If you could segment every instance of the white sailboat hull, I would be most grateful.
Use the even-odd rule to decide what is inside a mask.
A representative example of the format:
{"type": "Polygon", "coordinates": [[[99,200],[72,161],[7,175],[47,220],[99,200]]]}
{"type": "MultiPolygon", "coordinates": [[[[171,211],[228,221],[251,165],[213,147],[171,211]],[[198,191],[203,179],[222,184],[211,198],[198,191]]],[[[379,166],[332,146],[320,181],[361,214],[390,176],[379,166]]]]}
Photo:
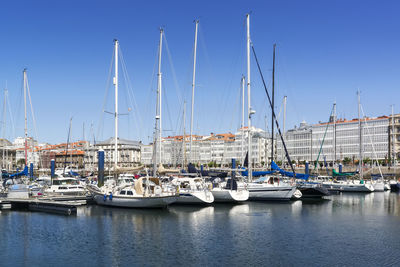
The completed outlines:
{"type": "Polygon", "coordinates": [[[296,190],[296,186],[270,186],[267,184],[254,184],[250,183],[248,184],[249,194],[249,200],[290,200],[293,196],[296,190]]]}
{"type": "Polygon", "coordinates": [[[323,182],[322,185],[324,187],[329,191],[341,191],[341,190],[343,186],[343,184],[342,183],[328,182],[323,182]]]}
{"type": "Polygon", "coordinates": [[[369,193],[367,192],[372,192],[374,191],[374,187],[372,185],[366,184],[343,184],[341,187],[340,191],[345,192],[364,192],[369,193]]]}
{"type": "Polygon", "coordinates": [[[391,184],[385,183],[384,188],[385,191],[390,190],[391,190],[390,185],[391,184]]]}
{"type": "Polygon", "coordinates": [[[385,190],[385,184],[382,182],[377,182],[373,184],[374,192],[384,192],[385,190]]]}
{"type": "Polygon", "coordinates": [[[214,197],[214,202],[240,202],[245,201],[249,199],[249,191],[247,190],[233,190],[221,188],[215,188],[211,191],[214,197]]]}
{"type": "Polygon", "coordinates": [[[173,196],[157,197],[129,197],[113,196],[111,201],[109,197],[104,197],[104,195],[94,195],[94,199],[98,205],[117,207],[134,208],[163,208],[176,201],[177,197],[173,196]]]}
{"type": "Polygon", "coordinates": [[[210,204],[214,202],[214,198],[213,193],[212,195],[210,191],[201,191],[197,192],[187,192],[189,193],[184,192],[180,193],[175,203],[180,204],[210,204]]]}
{"type": "Polygon", "coordinates": [[[326,188],[330,191],[352,192],[372,192],[374,191],[374,187],[370,184],[361,184],[349,182],[343,182],[339,183],[335,182],[324,182],[323,185],[326,188]]]}

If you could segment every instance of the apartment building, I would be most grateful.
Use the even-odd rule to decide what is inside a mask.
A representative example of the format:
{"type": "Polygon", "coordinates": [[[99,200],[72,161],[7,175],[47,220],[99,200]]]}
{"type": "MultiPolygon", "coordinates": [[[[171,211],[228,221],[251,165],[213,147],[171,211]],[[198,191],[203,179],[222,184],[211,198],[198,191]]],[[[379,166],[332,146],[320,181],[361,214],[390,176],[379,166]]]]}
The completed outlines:
{"type": "MultiPolygon", "coordinates": [[[[322,162],[326,160],[327,162],[342,161],[346,158],[353,160],[359,158],[360,148],[360,134],[359,119],[354,119],[350,120],[342,119],[336,120],[332,117],[329,122],[321,123],[310,125],[303,121],[299,127],[289,130],[285,134],[285,142],[291,159],[297,161],[317,161],[322,162]]],[[[390,121],[388,116],[380,116],[382,117],[371,118],[365,117],[361,119],[361,130],[362,150],[364,159],[387,159],[389,155],[389,125],[390,121]]],[[[283,155],[283,150],[282,143],[278,140],[277,142],[278,154],[283,155]]]]}

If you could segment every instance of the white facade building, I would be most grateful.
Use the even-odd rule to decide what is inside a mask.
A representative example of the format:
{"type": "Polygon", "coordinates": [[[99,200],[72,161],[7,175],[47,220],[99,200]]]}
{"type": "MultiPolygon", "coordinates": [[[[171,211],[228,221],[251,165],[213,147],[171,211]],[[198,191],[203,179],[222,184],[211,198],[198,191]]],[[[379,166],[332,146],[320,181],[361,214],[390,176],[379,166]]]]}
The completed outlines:
{"type": "MultiPolygon", "coordinates": [[[[183,146],[183,136],[171,136],[163,138],[162,143],[162,163],[167,165],[180,166],[185,163],[191,162],[197,164],[207,164],[211,162],[220,165],[229,165],[234,157],[239,165],[243,162],[248,149],[248,131],[246,127],[234,134],[230,133],[222,134],[211,134],[207,136],[193,136],[192,145],[192,154],[190,151],[190,135],[186,136],[185,146],[183,146]]],[[[269,154],[270,144],[270,140],[264,130],[252,127],[252,147],[253,163],[257,165],[265,164],[266,150],[269,154]]],[[[142,164],[148,165],[152,164],[153,152],[153,145],[141,145],[141,160],[142,164]]]]}
{"type": "MultiPolygon", "coordinates": [[[[104,150],[105,163],[105,169],[113,167],[114,163],[115,151],[115,138],[110,138],[106,140],[86,148],[82,148],[85,153],[84,159],[84,163],[85,169],[90,170],[97,170],[98,160],[98,150],[104,150]]],[[[118,138],[118,163],[119,167],[132,167],[136,166],[140,163],[141,159],[141,142],[129,140],[118,138]]]]}
{"type": "MultiPolygon", "coordinates": [[[[285,134],[285,142],[291,159],[297,161],[314,161],[323,162],[326,158],[326,162],[341,161],[347,158],[353,160],[359,158],[360,140],[360,132],[358,119],[348,120],[338,120],[334,124],[333,119],[329,122],[312,125],[302,122],[299,128],[295,127],[294,129],[288,130],[285,134]]],[[[389,141],[389,118],[385,116],[374,118],[365,118],[361,119],[363,159],[377,159],[381,160],[388,158],[389,141]]],[[[277,143],[278,151],[278,155],[283,153],[283,148],[279,139],[277,143]]]]}

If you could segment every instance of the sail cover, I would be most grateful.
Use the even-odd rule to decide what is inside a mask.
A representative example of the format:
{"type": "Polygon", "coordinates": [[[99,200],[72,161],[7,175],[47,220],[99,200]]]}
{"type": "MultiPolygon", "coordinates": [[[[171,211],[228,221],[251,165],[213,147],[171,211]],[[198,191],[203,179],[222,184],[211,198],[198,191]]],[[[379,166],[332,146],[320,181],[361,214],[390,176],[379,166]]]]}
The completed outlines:
{"type": "Polygon", "coordinates": [[[9,177],[15,177],[24,176],[28,176],[28,166],[25,166],[24,170],[21,172],[13,174],[10,174],[9,177]]]}
{"type": "Polygon", "coordinates": [[[339,173],[335,171],[337,170],[333,169],[332,170],[332,176],[352,176],[356,174],[358,173],[356,172],[345,172],[339,173]]]}
{"type": "MultiPolygon", "coordinates": [[[[272,171],[253,171],[252,173],[253,177],[257,177],[266,175],[275,173],[276,171],[274,170],[272,171]]],[[[244,170],[246,171],[242,171],[241,174],[244,176],[248,176],[248,170],[244,170]]]]}
{"type": "MultiPolygon", "coordinates": [[[[274,162],[271,163],[271,168],[274,170],[279,171],[280,174],[284,176],[290,177],[294,177],[294,173],[283,170],[280,167],[279,169],[278,165],[274,162]]],[[[305,174],[297,173],[295,174],[295,178],[301,179],[308,180],[309,176],[309,174],[305,174]]]]}

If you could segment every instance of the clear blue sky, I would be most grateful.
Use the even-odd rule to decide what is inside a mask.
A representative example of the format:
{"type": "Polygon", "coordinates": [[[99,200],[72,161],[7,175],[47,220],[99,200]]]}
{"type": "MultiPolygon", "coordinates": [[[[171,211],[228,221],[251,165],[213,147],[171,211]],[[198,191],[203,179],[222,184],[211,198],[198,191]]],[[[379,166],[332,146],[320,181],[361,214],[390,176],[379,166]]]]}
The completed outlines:
{"type": "MultiPolygon", "coordinates": [[[[251,37],[257,51],[268,85],[271,85],[272,44],[277,42],[276,91],[276,108],[278,113],[284,96],[288,96],[287,129],[304,120],[310,123],[327,120],[333,103],[336,99],[339,117],[350,119],[357,116],[356,89],[360,88],[363,107],[367,116],[389,115],[391,104],[395,104],[395,113],[399,112],[400,86],[400,4],[396,1],[315,1],[2,1],[0,5],[0,84],[3,89],[7,80],[16,132],[11,130],[11,121],[7,119],[6,138],[23,135],[23,111],[21,90],[22,70],[27,67],[39,141],[54,143],[66,141],[69,119],[73,117],[72,140],[82,139],[84,122],[88,139],[92,122],[97,141],[113,135],[113,123],[111,115],[104,114],[105,119],[101,120],[113,47],[113,38],[119,39],[137,105],[129,104],[127,89],[121,76],[120,112],[125,112],[131,107],[129,115],[121,117],[120,137],[139,140],[148,143],[154,127],[156,77],[155,68],[160,26],[164,27],[168,49],[163,46],[163,83],[165,92],[163,113],[164,135],[181,134],[182,100],[187,99],[187,109],[190,110],[190,100],[194,28],[193,19],[200,19],[194,124],[195,134],[206,134],[213,132],[234,132],[240,126],[240,103],[239,94],[241,73],[245,74],[245,14],[251,11],[251,37]]],[[[270,113],[256,66],[252,57],[252,101],[256,114],[253,121],[256,126],[265,128],[265,115],[270,129],[270,113]]],[[[107,110],[113,110],[112,87],[108,85],[107,110]]],[[[29,132],[33,135],[33,124],[29,119],[29,132]]],[[[188,131],[190,122],[188,118],[186,125],[188,131]]]]}

